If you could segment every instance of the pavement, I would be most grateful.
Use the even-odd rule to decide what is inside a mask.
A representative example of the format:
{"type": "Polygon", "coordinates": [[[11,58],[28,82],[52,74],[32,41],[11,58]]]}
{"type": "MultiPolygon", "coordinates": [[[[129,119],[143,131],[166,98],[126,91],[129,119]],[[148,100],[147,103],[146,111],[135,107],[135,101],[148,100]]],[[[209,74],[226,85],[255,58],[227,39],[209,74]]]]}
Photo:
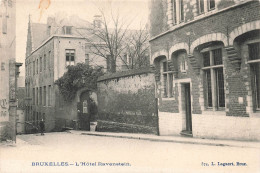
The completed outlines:
{"type": "Polygon", "coordinates": [[[153,141],[166,142],[180,143],[189,144],[209,145],[216,146],[226,146],[233,147],[252,148],[256,148],[260,149],[260,142],[258,141],[246,141],[230,140],[210,139],[206,139],[190,137],[178,136],[159,136],[150,134],[146,134],[126,133],[120,133],[106,132],[88,131],[84,131],[70,130],[69,132],[74,134],[83,135],[98,136],[120,138],[134,139],[143,140],[153,141]]]}

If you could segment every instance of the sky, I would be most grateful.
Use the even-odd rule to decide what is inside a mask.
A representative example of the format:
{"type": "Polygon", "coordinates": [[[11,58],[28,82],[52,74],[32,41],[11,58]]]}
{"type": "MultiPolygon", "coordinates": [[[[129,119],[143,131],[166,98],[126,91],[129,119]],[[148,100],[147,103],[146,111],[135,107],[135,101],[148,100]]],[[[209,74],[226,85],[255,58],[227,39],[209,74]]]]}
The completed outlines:
{"type": "MultiPolygon", "coordinates": [[[[92,22],[94,15],[99,14],[99,9],[100,9],[110,16],[112,10],[113,15],[119,13],[119,16],[127,20],[130,25],[129,28],[132,29],[138,29],[147,23],[149,13],[148,6],[148,0],[16,0],[16,57],[17,62],[21,62],[24,63],[25,58],[26,44],[29,15],[31,15],[31,21],[35,23],[47,23],[48,16],[56,16],[59,14],[63,14],[67,16],[76,15],[82,19],[92,22]]],[[[24,71],[25,64],[20,69],[21,73],[20,74],[21,76],[25,76],[25,69],[24,71]]]]}

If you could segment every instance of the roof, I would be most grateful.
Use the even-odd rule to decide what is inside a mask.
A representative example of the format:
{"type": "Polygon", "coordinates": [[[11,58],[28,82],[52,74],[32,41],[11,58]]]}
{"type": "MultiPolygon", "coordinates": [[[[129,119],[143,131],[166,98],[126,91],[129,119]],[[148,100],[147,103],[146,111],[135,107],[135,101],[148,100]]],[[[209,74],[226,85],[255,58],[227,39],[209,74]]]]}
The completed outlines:
{"type": "Polygon", "coordinates": [[[31,24],[32,38],[32,50],[36,49],[39,46],[47,39],[47,25],[45,24],[37,23],[33,23],[31,24]]]}

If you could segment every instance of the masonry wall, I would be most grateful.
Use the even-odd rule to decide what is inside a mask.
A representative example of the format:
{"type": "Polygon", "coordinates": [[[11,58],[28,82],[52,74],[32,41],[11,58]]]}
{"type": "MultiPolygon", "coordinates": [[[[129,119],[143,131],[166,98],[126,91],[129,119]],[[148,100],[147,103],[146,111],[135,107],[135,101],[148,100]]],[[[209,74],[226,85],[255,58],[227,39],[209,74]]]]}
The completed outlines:
{"type": "Polygon", "coordinates": [[[100,131],[127,132],[136,133],[150,133],[157,134],[157,120],[156,105],[154,91],[154,75],[147,69],[138,71],[129,71],[115,74],[108,76],[101,77],[98,82],[98,91],[97,95],[98,101],[98,119],[97,130],[100,131]]]}
{"type": "Polygon", "coordinates": [[[16,76],[15,71],[15,62],[16,54],[15,56],[16,44],[15,40],[16,26],[16,2],[15,0],[11,3],[0,1],[0,8],[2,15],[0,25],[0,61],[0,95],[0,140],[5,139],[10,139],[15,140],[15,129],[16,107],[16,99],[15,95],[16,90],[15,77],[16,76]]]}
{"type": "MultiPolygon", "coordinates": [[[[248,45],[249,41],[259,41],[260,25],[260,5],[259,1],[216,1],[216,11],[209,12],[201,15],[197,15],[196,6],[191,6],[195,1],[185,2],[185,22],[172,26],[169,17],[167,20],[168,29],[162,32],[164,25],[156,25],[152,26],[152,31],[156,30],[158,31],[150,41],[152,55],[151,62],[153,65],[156,78],[156,92],[159,99],[159,127],[161,135],[180,135],[181,131],[185,130],[186,115],[183,106],[183,100],[182,85],[190,82],[192,118],[192,133],[194,137],[247,140],[259,140],[260,112],[252,109],[252,81],[250,71],[250,65],[246,62],[249,60],[248,45]],[[221,46],[223,65],[225,100],[225,108],[216,110],[208,109],[206,104],[205,81],[202,58],[200,52],[202,49],[216,46],[221,46]],[[163,74],[160,70],[160,62],[167,61],[169,70],[173,75],[173,96],[166,98],[163,95],[163,74]],[[186,54],[185,60],[189,69],[183,74],[180,69],[181,62],[176,57],[180,51],[186,54]]],[[[169,11],[163,15],[165,19],[169,16],[169,11]]]]}
{"type": "Polygon", "coordinates": [[[54,71],[55,67],[54,62],[54,42],[52,39],[43,46],[28,57],[25,62],[27,67],[25,83],[27,92],[26,99],[26,121],[34,125],[26,124],[25,130],[29,134],[34,126],[37,127],[37,112],[38,114],[38,123],[43,117],[45,122],[45,131],[48,132],[54,130],[55,120],[55,100],[54,71]],[[46,88],[46,93],[50,92],[50,98],[47,93],[46,100],[46,105],[43,104],[44,95],[43,92],[44,85],[46,88]],[[40,105],[40,97],[39,92],[37,96],[37,87],[39,91],[40,87],[42,88],[42,100],[40,105]],[[43,60],[45,54],[46,56],[46,69],[43,68],[43,60]],[[40,71],[40,57],[42,57],[42,71],[40,71]],[[35,62],[35,74],[33,71],[33,62],[35,62]],[[37,59],[38,61],[38,73],[37,70],[37,59]],[[33,94],[33,87],[35,90],[35,94],[33,94]],[[36,100],[39,100],[37,105],[36,100]]]}

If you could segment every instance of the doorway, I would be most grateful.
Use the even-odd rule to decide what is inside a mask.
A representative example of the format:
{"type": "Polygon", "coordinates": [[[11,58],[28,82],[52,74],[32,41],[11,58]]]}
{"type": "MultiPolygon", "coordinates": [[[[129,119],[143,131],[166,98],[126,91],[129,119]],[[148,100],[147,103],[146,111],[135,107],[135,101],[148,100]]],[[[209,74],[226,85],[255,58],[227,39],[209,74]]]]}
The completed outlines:
{"type": "Polygon", "coordinates": [[[191,98],[190,87],[190,83],[185,83],[183,84],[182,85],[182,103],[182,110],[184,114],[183,114],[185,121],[185,123],[183,125],[183,129],[181,133],[181,135],[190,136],[192,136],[192,123],[191,106],[191,98]]]}
{"type": "Polygon", "coordinates": [[[79,128],[82,130],[88,130],[89,132],[90,128],[90,121],[89,104],[89,92],[87,91],[85,92],[83,92],[80,97],[80,101],[78,105],[78,110],[79,110],[78,114],[79,118],[79,128]]]}

